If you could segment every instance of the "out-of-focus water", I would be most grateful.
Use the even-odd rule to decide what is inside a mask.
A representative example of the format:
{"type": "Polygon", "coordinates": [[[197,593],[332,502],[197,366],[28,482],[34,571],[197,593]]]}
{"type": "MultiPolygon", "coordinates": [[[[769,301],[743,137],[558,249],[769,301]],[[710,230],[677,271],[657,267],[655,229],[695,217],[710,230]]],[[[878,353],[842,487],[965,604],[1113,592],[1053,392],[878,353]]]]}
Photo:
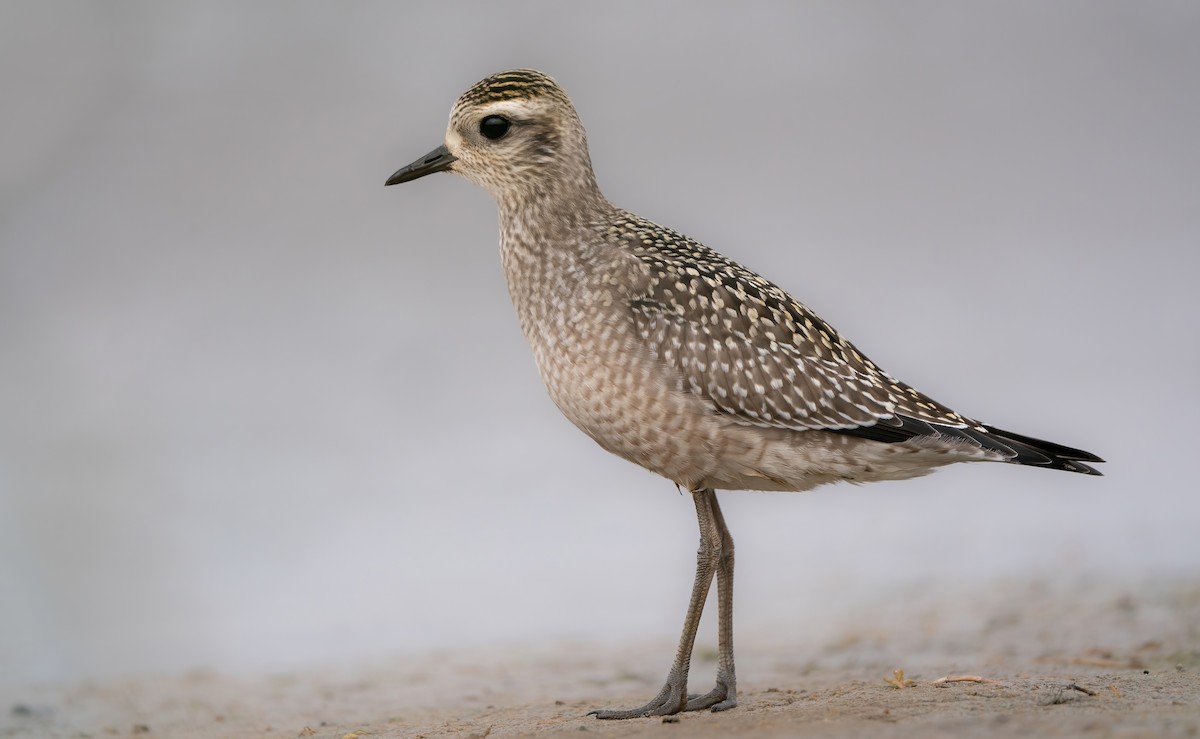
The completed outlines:
{"type": "Polygon", "coordinates": [[[535,65],[560,79],[588,125],[598,178],[611,200],[703,240],[793,290],[890,371],[950,405],[1006,428],[1093,450],[1110,460],[1101,479],[992,465],[950,469],[923,480],[795,495],[723,494],[739,552],[738,629],[835,618],[875,588],[1012,575],[1087,576],[1200,573],[1200,500],[1188,469],[1196,450],[1200,345],[1196,335],[1200,101],[1194,93],[1200,13],[1192,3],[746,4],[666,3],[588,7],[546,4],[80,3],[0,5],[0,87],[5,101],[0,146],[0,681],[23,682],[202,667],[238,670],[486,642],[572,637],[622,639],[674,634],[682,618],[696,547],[692,505],[668,483],[604,453],[560,418],[544,394],[510,310],[498,265],[494,208],[483,193],[448,175],[385,190],[389,173],[440,143],[448,109],[461,90],[489,72],[535,65]]]}

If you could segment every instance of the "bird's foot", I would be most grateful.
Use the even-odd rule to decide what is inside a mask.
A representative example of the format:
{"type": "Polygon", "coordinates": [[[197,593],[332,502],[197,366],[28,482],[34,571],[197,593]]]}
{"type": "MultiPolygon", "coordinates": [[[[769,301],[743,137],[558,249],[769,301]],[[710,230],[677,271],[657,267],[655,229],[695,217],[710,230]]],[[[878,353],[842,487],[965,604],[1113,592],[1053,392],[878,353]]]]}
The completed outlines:
{"type": "Polygon", "coordinates": [[[603,720],[614,720],[645,717],[673,715],[687,708],[689,704],[686,686],[686,678],[681,678],[674,673],[669,675],[666,683],[657,695],[646,704],[633,709],[617,710],[597,709],[588,714],[603,720]]]}
{"type": "Polygon", "coordinates": [[[703,695],[692,694],[688,696],[688,700],[683,711],[693,711],[709,709],[714,712],[727,710],[737,706],[736,689],[732,681],[728,681],[719,677],[715,686],[711,691],[703,695]]]}

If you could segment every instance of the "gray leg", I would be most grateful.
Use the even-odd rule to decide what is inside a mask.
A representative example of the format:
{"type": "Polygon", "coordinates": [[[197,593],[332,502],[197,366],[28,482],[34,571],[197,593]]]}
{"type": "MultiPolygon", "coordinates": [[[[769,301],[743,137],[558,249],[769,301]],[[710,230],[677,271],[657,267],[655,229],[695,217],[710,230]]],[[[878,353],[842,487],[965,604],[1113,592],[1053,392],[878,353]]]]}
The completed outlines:
{"type": "Polygon", "coordinates": [[[621,719],[674,714],[682,710],[693,708],[692,704],[720,692],[719,696],[703,706],[697,704],[694,708],[711,707],[715,710],[735,706],[734,694],[732,648],[732,542],[721,516],[714,490],[707,489],[693,492],[700,532],[700,540],[694,584],[676,656],[664,686],[652,700],[640,707],[626,710],[598,710],[591,713],[601,719],[621,719]],[[687,692],[687,678],[696,634],[707,595],[714,575],[719,575],[720,621],[720,661],[717,688],[710,694],[689,703],[687,692]],[[723,554],[728,543],[728,558],[723,554]]]}
{"type": "Polygon", "coordinates": [[[721,551],[716,574],[718,593],[719,658],[716,686],[707,694],[700,696],[690,696],[684,710],[689,711],[708,709],[716,712],[736,707],[736,682],[733,652],[733,629],[732,622],[733,600],[734,544],[713,492],[711,503],[714,520],[721,537],[721,551]]]}

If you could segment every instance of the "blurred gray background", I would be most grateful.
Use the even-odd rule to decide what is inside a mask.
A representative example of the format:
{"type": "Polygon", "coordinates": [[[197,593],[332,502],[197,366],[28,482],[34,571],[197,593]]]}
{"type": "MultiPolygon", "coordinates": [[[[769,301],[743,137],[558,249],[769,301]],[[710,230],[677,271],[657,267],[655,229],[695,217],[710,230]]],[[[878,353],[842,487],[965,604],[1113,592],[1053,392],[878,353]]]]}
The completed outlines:
{"type": "Polygon", "coordinates": [[[815,632],[872,594],[911,586],[953,594],[995,578],[1137,579],[1200,574],[1200,497],[1196,493],[1200,197],[1200,5],[1191,2],[573,3],[30,2],[0,3],[0,682],[30,682],[188,669],[259,670],[475,644],[675,638],[690,586],[696,538],[693,506],[668,483],[603,452],[560,417],[545,395],[510,308],[497,260],[495,210],[484,193],[450,175],[385,190],[387,175],[440,143],[453,100],[480,77],[512,66],[537,66],[565,85],[589,129],[598,178],[612,201],[698,238],[774,279],[817,310],[885,368],[949,405],[1006,428],[1095,451],[1110,460],[1101,479],[998,465],[959,466],[921,480],[791,494],[723,493],[739,556],[738,635],[815,632]]]}

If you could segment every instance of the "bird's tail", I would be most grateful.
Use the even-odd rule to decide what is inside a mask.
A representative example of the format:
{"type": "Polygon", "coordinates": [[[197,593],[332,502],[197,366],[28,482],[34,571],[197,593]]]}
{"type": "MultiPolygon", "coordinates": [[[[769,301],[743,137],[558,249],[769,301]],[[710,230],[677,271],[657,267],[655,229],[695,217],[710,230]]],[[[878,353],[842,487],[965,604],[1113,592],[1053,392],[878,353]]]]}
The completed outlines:
{"type": "MultiPolygon", "coordinates": [[[[1091,453],[989,426],[982,426],[994,440],[1015,452],[1015,456],[1009,459],[1010,463],[1035,466],[1098,476],[1102,474],[1086,462],[1100,463],[1106,461],[1091,453]]],[[[984,435],[978,434],[977,439],[984,435]]]]}

